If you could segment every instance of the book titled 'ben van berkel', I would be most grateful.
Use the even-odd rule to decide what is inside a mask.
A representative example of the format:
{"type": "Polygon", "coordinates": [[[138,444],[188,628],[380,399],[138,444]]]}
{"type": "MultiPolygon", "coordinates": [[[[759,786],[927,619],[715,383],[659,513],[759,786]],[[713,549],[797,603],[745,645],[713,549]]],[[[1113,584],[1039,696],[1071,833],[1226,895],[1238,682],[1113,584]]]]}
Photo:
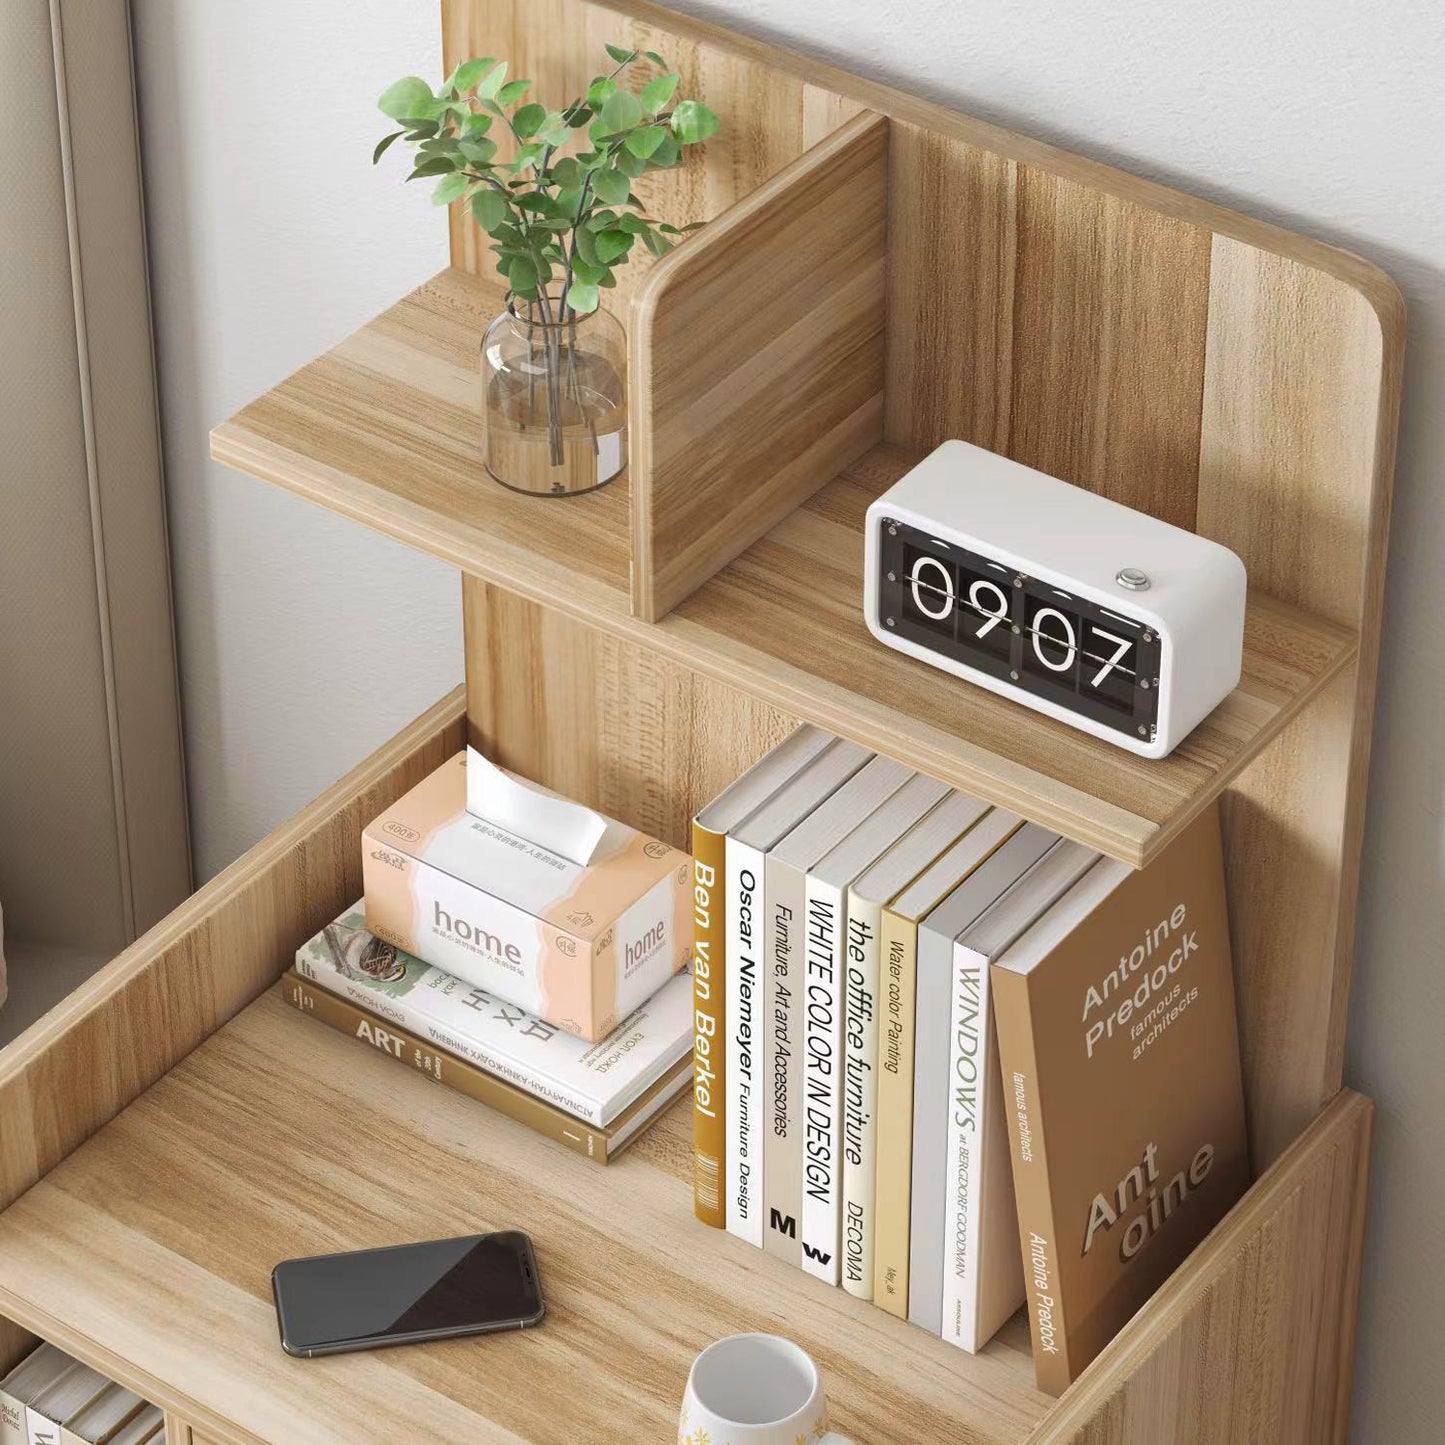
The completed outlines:
{"type": "Polygon", "coordinates": [[[1247,1150],[1218,810],[1212,806],[1144,870],[1106,859],[1096,864],[992,965],[992,984],[1037,1380],[1040,1389],[1059,1395],[1236,1201],[1248,1184],[1247,1150]]]}

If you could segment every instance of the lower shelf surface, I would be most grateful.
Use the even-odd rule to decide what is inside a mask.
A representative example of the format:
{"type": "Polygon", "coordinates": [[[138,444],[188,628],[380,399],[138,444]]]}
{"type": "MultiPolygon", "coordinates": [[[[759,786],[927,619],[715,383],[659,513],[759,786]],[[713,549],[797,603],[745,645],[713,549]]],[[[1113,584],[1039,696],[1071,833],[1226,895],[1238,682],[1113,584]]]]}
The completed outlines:
{"type": "Polygon", "coordinates": [[[601,1169],[365,1047],[295,1015],[272,991],[241,1013],[0,1216],[0,1310],[153,1396],[220,1438],[323,1445],[339,1442],[670,1441],[691,1357],[715,1337],[757,1329],[792,1336],[821,1363],[837,1428],[871,1442],[1020,1442],[1055,1403],[1035,1390],[1025,1319],[1019,1314],[983,1353],[973,1358],[692,1218],[690,1109],[684,1098],[614,1165],[601,1169]],[[292,1360],[279,1350],[268,1279],[279,1259],[510,1227],[532,1233],[541,1264],[549,1316],[539,1330],[309,1361],[292,1360]]]}

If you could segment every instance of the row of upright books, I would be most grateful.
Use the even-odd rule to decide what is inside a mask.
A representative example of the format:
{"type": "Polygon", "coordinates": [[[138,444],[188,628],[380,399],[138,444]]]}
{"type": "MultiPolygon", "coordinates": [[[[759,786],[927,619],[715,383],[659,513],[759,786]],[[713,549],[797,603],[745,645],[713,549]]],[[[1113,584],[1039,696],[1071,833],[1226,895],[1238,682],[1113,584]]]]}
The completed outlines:
{"type": "Polygon", "coordinates": [[[692,1077],[692,984],[686,968],[692,944],[689,916],[690,859],[678,850],[516,779],[471,750],[454,756],[365,827],[362,843],[365,897],[301,947],[281,986],[285,999],[306,1014],[489,1106],[598,1163],[607,1163],[688,1087],[692,1077]]]}
{"type": "Polygon", "coordinates": [[[698,814],[693,825],[695,1206],[698,1217],[974,1352],[1027,1300],[1039,1387],[1059,1394],[1242,1193],[1249,1176],[1217,809],[1205,812],[1149,868],[1137,871],[851,743],[804,725],[698,814]]]}
{"type": "Polygon", "coordinates": [[[166,1435],[163,1411],[49,1343],[43,1343],[0,1381],[0,1445],[165,1445],[166,1435]]]}

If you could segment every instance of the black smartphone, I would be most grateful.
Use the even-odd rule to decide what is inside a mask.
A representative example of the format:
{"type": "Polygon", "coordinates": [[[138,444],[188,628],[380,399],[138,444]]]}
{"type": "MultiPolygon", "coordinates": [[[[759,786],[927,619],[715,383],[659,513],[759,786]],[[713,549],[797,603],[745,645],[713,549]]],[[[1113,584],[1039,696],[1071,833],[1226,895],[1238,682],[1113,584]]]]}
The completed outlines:
{"type": "Polygon", "coordinates": [[[283,1350],[290,1354],[305,1357],[535,1326],[545,1313],[535,1253],[530,1238],[519,1230],[282,1261],[273,1271],[272,1281],[283,1350]]]}

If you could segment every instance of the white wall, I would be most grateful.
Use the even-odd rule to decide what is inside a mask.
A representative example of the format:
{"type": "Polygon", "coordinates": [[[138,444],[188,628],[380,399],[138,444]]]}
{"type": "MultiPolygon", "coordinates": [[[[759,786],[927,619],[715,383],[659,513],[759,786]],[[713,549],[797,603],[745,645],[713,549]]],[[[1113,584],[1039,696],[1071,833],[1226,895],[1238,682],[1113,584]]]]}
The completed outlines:
{"type": "MultiPolygon", "coordinates": [[[[1445,779],[1438,719],[1445,704],[1445,652],[1438,646],[1445,595],[1445,503],[1437,478],[1445,459],[1445,169],[1445,10],[1434,0],[1169,3],[1159,0],[960,6],[957,1],[719,0],[683,6],[1358,250],[1385,265],[1409,298],[1411,338],[1347,1075],[1380,1103],[1357,1373],[1355,1438],[1399,1444],[1439,1439],[1436,1385],[1424,1363],[1445,1353],[1445,1251],[1438,1231],[1445,1191],[1442,948],[1445,926],[1445,779]]],[[[459,673],[455,583],[444,569],[205,461],[204,429],[396,295],[442,260],[441,230],[421,199],[370,173],[371,99],[393,75],[437,69],[437,6],[430,0],[313,0],[305,6],[262,0],[243,7],[136,0],[192,788],[201,874],[215,869],[417,710],[459,673]]]]}
{"type": "Polygon", "coordinates": [[[372,171],[370,149],[384,129],[374,98],[398,75],[440,65],[439,6],[390,0],[250,0],[245,4],[134,0],[133,8],[196,877],[212,875],[461,680],[460,587],[454,570],[303,501],[209,461],[208,429],[446,264],[445,222],[420,187],[405,188],[395,164],[372,171]]]}

